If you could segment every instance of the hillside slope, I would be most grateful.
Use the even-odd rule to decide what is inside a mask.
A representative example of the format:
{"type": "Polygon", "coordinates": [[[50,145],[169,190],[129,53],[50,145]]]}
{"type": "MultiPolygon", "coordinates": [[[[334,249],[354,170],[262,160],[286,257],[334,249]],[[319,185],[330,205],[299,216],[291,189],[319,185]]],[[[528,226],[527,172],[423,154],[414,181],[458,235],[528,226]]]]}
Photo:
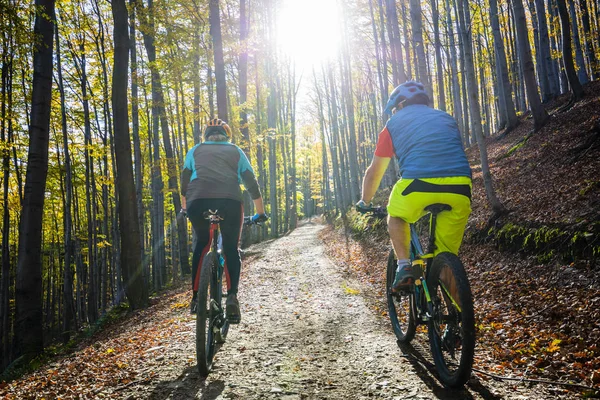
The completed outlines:
{"type": "MultiPolygon", "coordinates": [[[[524,115],[520,127],[509,133],[487,138],[488,155],[496,193],[509,212],[498,219],[491,220],[491,210],[484,190],[478,149],[476,144],[467,150],[474,176],[473,209],[460,255],[468,271],[475,298],[478,338],[475,368],[497,375],[573,383],[600,388],[600,222],[600,81],[586,86],[587,97],[566,112],[557,111],[569,100],[566,95],[546,106],[552,118],[539,132],[532,132],[533,121],[524,115]]],[[[341,231],[323,234],[332,255],[348,272],[370,282],[372,303],[378,313],[385,315],[384,281],[383,268],[389,247],[385,227],[368,225],[363,217],[351,213],[350,224],[355,240],[345,241],[341,231]]],[[[555,393],[570,396],[558,384],[555,393]]],[[[384,193],[378,199],[385,204],[384,193]]]]}

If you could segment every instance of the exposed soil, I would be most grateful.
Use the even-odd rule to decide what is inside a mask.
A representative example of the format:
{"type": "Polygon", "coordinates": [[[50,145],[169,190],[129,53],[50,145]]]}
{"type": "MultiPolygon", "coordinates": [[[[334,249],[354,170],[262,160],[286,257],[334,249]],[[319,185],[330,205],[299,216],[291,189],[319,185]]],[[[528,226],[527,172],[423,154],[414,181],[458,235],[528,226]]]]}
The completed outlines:
{"type": "Polygon", "coordinates": [[[101,336],[67,357],[42,368],[35,373],[0,387],[0,397],[9,399],[26,398],[221,399],[353,399],[374,398],[397,399],[529,399],[570,398],[562,391],[550,391],[547,386],[530,386],[525,383],[486,381],[474,376],[464,390],[454,391],[443,388],[428,367],[429,349],[424,332],[418,334],[413,348],[402,351],[397,345],[387,318],[378,311],[376,302],[368,294],[373,292],[368,282],[355,279],[344,267],[337,266],[326,257],[319,234],[325,226],[317,222],[306,223],[285,237],[250,247],[247,251],[239,297],[242,304],[242,324],[232,327],[226,342],[216,355],[213,372],[205,379],[199,376],[195,364],[194,338],[195,318],[188,314],[190,292],[181,290],[166,294],[150,308],[103,332],[101,336]]]}

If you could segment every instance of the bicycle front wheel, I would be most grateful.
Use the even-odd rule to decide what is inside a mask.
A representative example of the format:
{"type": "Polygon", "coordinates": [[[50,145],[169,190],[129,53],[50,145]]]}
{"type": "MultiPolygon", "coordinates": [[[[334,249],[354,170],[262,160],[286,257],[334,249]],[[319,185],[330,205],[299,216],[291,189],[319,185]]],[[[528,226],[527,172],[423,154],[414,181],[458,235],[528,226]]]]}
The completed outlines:
{"type": "Polygon", "coordinates": [[[434,259],[427,279],[432,303],[431,312],[432,316],[429,322],[429,338],[432,353],[440,379],[445,385],[455,388],[464,385],[470,377],[472,368],[475,343],[474,313],[472,296],[467,276],[462,263],[456,255],[448,252],[444,252],[437,255],[434,259]]]}
{"type": "Polygon", "coordinates": [[[212,368],[212,363],[215,352],[215,340],[213,327],[215,318],[215,312],[214,308],[211,304],[214,296],[215,286],[213,270],[214,257],[212,251],[205,255],[202,265],[197,297],[196,340],[196,347],[197,365],[199,372],[202,376],[207,376],[212,368]]]}
{"type": "Polygon", "coordinates": [[[414,291],[412,290],[409,292],[391,293],[397,267],[397,261],[393,250],[389,254],[386,277],[386,291],[389,317],[395,334],[399,343],[408,343],[413,339],[416,332],[415,315],[414,310],[415,304],[414,291]]]}

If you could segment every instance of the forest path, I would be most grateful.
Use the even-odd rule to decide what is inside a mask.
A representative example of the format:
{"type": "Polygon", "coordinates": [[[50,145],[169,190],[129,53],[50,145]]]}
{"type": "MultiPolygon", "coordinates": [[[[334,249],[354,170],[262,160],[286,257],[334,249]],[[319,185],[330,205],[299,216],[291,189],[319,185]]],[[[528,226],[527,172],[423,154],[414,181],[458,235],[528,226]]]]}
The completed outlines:
{"type": "MultiPolygon", "coordinates": [[[[318,234],[324,225],[316,223],[306,223],[288,235],[276,240],[253,246],[246,251],[249,260],[245,263],[239,297],[242,305],[242,323],[231,328],[227,341],[215,357],[214,369],[206,380],[199,376],[194,365],[174,364],[172,368],[158,370],[161,382],[155,387],[144,385],[141,393],[132,388],[131,395],[161,399],[203,398],[208,399],[349,399],[376,398],[401,399],[445,399],[550,398],[549,394],[536,393],[525,387],[488,382],[483,385],[475,379],[466,390],[448,391],[420,364],[403,357],[387,320],[374,315],[361,295],[361,284],[344,275],[326,256],[318,234]]],[[[181,325],[187,330],[186,342],[182,344],[180,361],[194,354],[193,339],[194,320],[190,318],[189,323],[181,325]]],[[[416,343],[416,354],[428,354],[429,346],[416,343]]]]}
{"type": "MultiPolygon", "coordinates": [[[[365,293],[369,292],[362,283],[346,274],[327,257],[319,234],[325,225],[315,222],[303,224],[287,236],[251,246],[246,251],[239,296],[242,307],[242,323],[231,328],[226,342],[215,356],[213,371],[205,380],[197,371],[195,353],[195,317],[189,314],[190,291],[172,290],[153,299],[151,306],[109,326],[93,337],[85,340],[67,356],[55,359],[34,372],[9,383],[0,383],[0,399],[104,399],[287,399],[555,399],[560,397],[545,386],[532,387],[520,382],[500,382],[472,379],[464,390],[445,390],[423,364],[403,355],[398,347],[387,318],[376,314],[365,293]]],[[[423,360],[430,357],[425,333],[417,333],[412,353],[423,360]]]]}

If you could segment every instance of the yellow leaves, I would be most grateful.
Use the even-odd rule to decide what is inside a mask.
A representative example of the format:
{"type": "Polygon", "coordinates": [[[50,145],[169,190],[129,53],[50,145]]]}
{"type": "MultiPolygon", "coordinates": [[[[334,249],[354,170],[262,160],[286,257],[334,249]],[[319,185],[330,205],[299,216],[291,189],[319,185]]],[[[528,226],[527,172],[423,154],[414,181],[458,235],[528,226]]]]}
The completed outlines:
{"type": "Polygon", "coordinates": [[[112,247],[112,244],[109,242],[105,240],[104,240],[97,242],[97,247],[100,249],[110,247],[112,247]]]}
{"type": "Polygon", "coordinates": [[[502,328],[503,326],[503,324],[499,322],[491,322],[490,327],[494,330],[498,330],[502,328]]]}
{"type": "Polygon", "coordinates": [[[189,306],[189,302],[187,303],[175,303],[171,305],[171,308],[172,310],[186,308],[189,306]]]}
{"type": "Polygon", "coordinates": [[[111,348],[107,349],[105,353],[109,355],[113,353],[114,353],[115,350],[111,348]]]}
{"type": "Polygon", "coordinates": [[[559,346],[562,342],[562,340],[558,339],[554,339],[550,344],[545,350],[547,352],[548,352],[552,353],[560,350],[560,346],[559,346]]]}
{"type": "Polygon", "coordinates": [[[356,295],[360,294],[360,290],[359,289],[355,289],[348,286],[347,285],[345,281],[342,285],[342,287],[347,295],[356,295]]]}

